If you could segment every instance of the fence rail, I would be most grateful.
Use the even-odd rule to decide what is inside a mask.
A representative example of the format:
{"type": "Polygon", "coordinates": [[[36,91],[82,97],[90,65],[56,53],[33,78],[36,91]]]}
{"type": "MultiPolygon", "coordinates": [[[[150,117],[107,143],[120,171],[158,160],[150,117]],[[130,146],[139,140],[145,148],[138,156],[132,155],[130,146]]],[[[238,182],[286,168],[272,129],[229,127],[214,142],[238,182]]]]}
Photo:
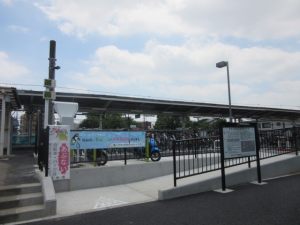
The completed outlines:
{"type": "Polygon", "coordinates": [[[93,163],[97,162],[97,155],[101,152],[105,152],[108,161],[113,161],[115,160],[124,161],[125,166],[127,164],[127,160],[132,159],[140,159],[144,157],[144,148],[111,148],[109,149],[88,149],[80,150],[72,149],[71,152],[71,164],[86,163],[93,163]]]}
{"type": "MultiPolygon", "coordinates": [[[[173,140],[174,180],[174,186],[176,186],[176,181],[179,179],[210,172],[221,169],[221,159],[219,143],[220,143],[220,136],[215,136],[210,138],[196,138],[180,140],[173,140]]],[[[300,128],[294,126],[294,128],[278,130],[264,131],[259,132],[260,151],[259,149],[260,159],[264,159],[294,152],[296,154],[298,154],[300,141],[300,128]]],[[[225,168],[231,167],[247,163],[250,168],[251,162],[256,161],[256,156],[252,156],[250,157],[244,157],[229,159],[225,159],[225,168]]]]}

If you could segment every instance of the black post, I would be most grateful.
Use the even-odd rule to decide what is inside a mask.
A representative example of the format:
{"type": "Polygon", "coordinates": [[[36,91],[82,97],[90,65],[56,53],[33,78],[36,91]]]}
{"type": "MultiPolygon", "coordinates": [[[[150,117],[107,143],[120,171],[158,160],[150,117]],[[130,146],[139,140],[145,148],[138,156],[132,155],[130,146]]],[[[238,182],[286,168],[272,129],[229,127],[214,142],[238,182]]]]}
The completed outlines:
{"type": "Polygon", "coordinates": [[[259,152],[256,156],[257,162],[257,171],[258,183],[261,183],[262,182],[261,177],[261,172],[260,161],[259,152]]]}
{"type": "Polygon", "coordinates": [[[173,167],[174,187],[178,186],[177,185],[176,172],[177,174],[176,169],[176,147],[175,145],[176,143],[174,139],[172,142],[173,158],[173,167]]]}
{"type": "Polygon", "coordinates": [[[295,148],[295,152],[297,156],[298,154],[298,146],[299,148],[298,143],[297,137],[298,137],[297,133],[297,129],[294,125],[293,128],[293,138],[294,146],[293,147],[295,148]]]}
{"type": "Polygon", "coordinates": [[[299,132],[299,128],[295,128],[296,130],[296,137],[295,135],[296,143],[296,155],[298,155],[299,145],[299,135],[300,137],[299,132]]]}
{"type": "Polygon", "coordinates": [[[35,148],[34,152],[36,156],[38,153],[38,147],[39,131],[39,110],[36,115],[37,115],[36,118],[35,134],[35,148]]]}
{"type": "Polygon", "coordinates": [[[255,133],[256,149],[256,155],[257,169],[257,173],[258,183],[261,183],[262,182],[261,175],[260,157],[259,153],[260,149],[259,137],[258,132],[257,125],[254,125],[255,133]]]}
{"type": "Polygon", "coordinates": [[[225,171],[225,163],[224,150],[224,146],[223,131],[223,127],[220,127],[220,145],[221,161],[221,169],[222,189],[224,191],[226,190],[226,186],[225,171]]]}
{"type": "Polygon", "coordinates": [[[44,154],[45,170],[45,176],[48,177],[49,163],[49,127],[48,125],[45,131],[45,139],[44,154]]]}
{"type": "Polygon", "coordinates": [[[250,156],[248,156],[248,168],[251,168],[251,163],[250,156]]]}
{"type": "MultiPolygon", "coordinates": [[[[55,80],[55,69],[57,68],[56,65],[56,42],[53,40],[50,41],[49,60],[49,79],[54,80],[55,80]]],[[[50,99],[49,102],[48,123],[48,125],[52,125],[53,123],[53,110],[52,99],[50,99]]],[[[51,87],[49,90],[50,91],[54,91],[54,88],[51,87]]]]}
{"type": "Polygon", "coordinates": [[[127,165],[127,148],[124,148],[124,164],[127,165]]]}
{"type": "Polygon", "coordinates": [[[224,150],[222,150],[221,153],[221,167],[222,183],[222,190],[224,191],[226,190],[226,186],[225,171],[225,166],[224,159],[225,161],[224,156],[224,150]]]}

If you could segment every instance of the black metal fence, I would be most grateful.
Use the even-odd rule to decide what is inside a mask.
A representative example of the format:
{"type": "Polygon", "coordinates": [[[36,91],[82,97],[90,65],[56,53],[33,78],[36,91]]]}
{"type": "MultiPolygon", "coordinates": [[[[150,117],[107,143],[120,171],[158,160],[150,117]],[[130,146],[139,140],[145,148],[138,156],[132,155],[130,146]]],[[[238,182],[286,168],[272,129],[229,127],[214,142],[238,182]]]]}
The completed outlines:
{"type": "MultiPolygon", "coordinates": [[[[213,171],[221,169],[220,142],[219,136],[214,136],[209,138],[197,138],[178,140],[174,140],[172,150],[173,148],[174,186],[176,186],[176,180],[213,171]]],[[[300,127],[294,127],[289,129],[263,131],[259,132],[260,154],[260,159],[264,159],[290,153],[298,154],[300,143],[300,127]]],[[[225,166],[226,168],[243,164],[248,163],[249,167],[251,166],[251,162],[256,160],[256,156],[249,157],[244,157],[225,160],[225,166]]]]}
{"type": "MultiPolygon", "coordinates": [[[[81,150],[73,149],[71,151],[71,164],[86,163],[92,163],[96,162],[94,151],[98,152],[103,151],[106,153],[108,161],[112,161],[117,160],[124,161],[125,165],[129,159],[141,159],[145,157],[145,148],[111,148],[109,149],[79,149],[81,150]]],[[[147,132],[146,137],[153,133],[162,157],[172,157],[173,155],[172,144],[174,140],[177,140],[191,138],[196,138],[201,136],[204,131],[198,130],[154,130],[147,132]]]]}
{"type": "Polygon", "coordinates": [[[111,148],[109,149],[92,149],[76,150],[72,149],[71,152],[71,161],[70,159],[71,164],[86,163],[97,163],[99,154],[102,152],[107,156],[107,161],[115,161],[113,160],[124,161],[125,166],[127,164],[127,160],[132,159],[141,159],[145,157],[144,154],[145,148],[111,148]]]}
{"type": "MultiPolygon", "coordinates": [[[[187,131],[151,131],[154,135],[161,153],[162,157],[173,156],[174,164],[174,178],[175,182],[179,179],[221,169],[220,156],[220,138],[216,132],[212,133],[206,133],[206,135],[214,134],[213,136],[205,137],[200,137],[203,135],[202,131],[185,130],[187,131]]],[[[293,152],[297,155],[300,150],[300,127],[294,127],[294,128],[278,130],[262,131],[259,132],[260,153],[260,158],[264,159],[293,152]]],[[[108,161],[117,160],[122,160],[126,164],[128,159],[143,159],[145,156],[145,148],[113,148],[111,149],[103,149],[71,150],[71,164],[86,162],[96,162],[97,152],[106,151],[108,161]]],[[[41,170],[45,170],[45,174],[48,175],[48,144],[49,134],[47,130],[41,130],[37,145],[38,155],[38,165],[41,170]]],[[[247,163],[250,165],[251,162],[256,160],[255,156],[231,159],[225,161],[225,168],[247,163]]]]}

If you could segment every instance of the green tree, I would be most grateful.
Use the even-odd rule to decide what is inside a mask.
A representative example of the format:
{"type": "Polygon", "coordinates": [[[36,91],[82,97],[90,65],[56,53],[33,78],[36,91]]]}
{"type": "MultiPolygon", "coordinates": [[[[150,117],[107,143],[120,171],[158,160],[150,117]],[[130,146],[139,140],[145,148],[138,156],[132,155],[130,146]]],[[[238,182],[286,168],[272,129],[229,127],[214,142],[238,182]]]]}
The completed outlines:
{"type": "Polygon", "coordinates": [[[221,118],[209,119],[208,119],[205,118],[200,120],[192,122],[191,128],[192,127],[194,129],[212,130],[214,130],[218,129],[220,125],[226,122],[226,120],[221,118]]]}
{"type": "MultiPolygon", "coordinates": [[[[124,117],[119,113],[106,113],[102,118],[102,128],[105,129],[128,129],[129,126],[136,123],[132,118],[124,117]]],[[[89,113],[86,119],[82,121],[80,125],[78,126],[81,128],[99,128],[100,120],[100,116],[99,114],[89,113]]]]}
{"type": "Polygon", "coordinates": [[[210,126],[210,129],[214,130],[219,129],[219,128],[222,124],[226,123],[226,120],[221,118],[216,118],[218,119],[214,119],[210,126]]]}
{"type": "Polygon", "coordinates": [[[128,127],[128,125],[127,118],[122,117],[122,115],[120,114],[105,114],[103,118],[103,129],[127,129],[128,127]]]}
{"type": "Polygon", "coordinates": [[[186,128],[190,127],[191,123],[191,122],[188,116],[183,117],[177,116],[173,116],[161,114],[159,114],[156,121],[155,126],[154,128],[160,130],[174,130],[177,128],[181,128],[183,127],[183,123],[186,128]]]}
{"type": "Polygon", "coordinates": [[[88,113],[87,116],[87,118],[82,121],[79,126],[81,128],[99,128],[99,115],[91,113],[88,113]]]}
{"type": "Polygon", "coordinates": [[[209,119],[203,119],[196,121],[192,122],[191,128],[192,127],[194,129],[201,129],[208,130],[210,126],[209,119]]]}

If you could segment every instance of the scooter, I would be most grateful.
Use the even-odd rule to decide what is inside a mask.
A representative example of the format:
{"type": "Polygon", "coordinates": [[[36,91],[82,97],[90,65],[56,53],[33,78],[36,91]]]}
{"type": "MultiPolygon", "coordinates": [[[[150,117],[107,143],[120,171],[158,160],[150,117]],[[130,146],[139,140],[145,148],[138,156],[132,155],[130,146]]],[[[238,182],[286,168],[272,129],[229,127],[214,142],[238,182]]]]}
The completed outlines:
{"type": "Polygon", "coordinates": [[[148,140],[148,144],[149,154],[148,157],[146,153],[146,148],[135,148],[134,151],[134,157],[137,159],[144,159],[150,157],[152,161],[159,161],[161,158],[160,150],[159,150],[158,146],[157,146],[154,138],[150,138],[146,140],[148,140]]]}
{"type": "Polygon", "coordinates": [[[160,150],[159,150],[158,146],[157,146],[154,138],[150,138],[149,142],[150,148],[150,157],[152,161],[159,161],[161,158],[160,150]]]}

